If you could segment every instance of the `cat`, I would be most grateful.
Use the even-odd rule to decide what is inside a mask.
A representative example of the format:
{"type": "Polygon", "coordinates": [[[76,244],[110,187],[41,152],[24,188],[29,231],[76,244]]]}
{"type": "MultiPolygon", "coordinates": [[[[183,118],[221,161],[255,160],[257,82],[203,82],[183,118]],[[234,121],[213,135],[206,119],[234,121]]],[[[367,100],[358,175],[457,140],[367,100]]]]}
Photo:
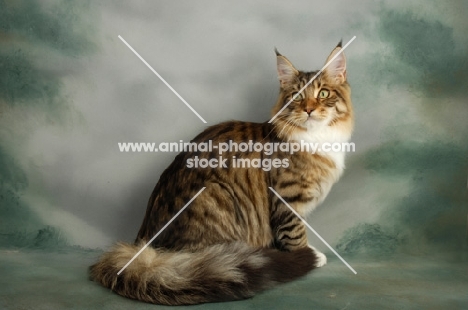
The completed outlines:
{"type": "MultiPolygon", "coordinates": [[[[259,152],[242,152],[233,149],[222,155],[227,159],[226,165],[215,168],[187,168],[187,161],[194,157],[210,159],[219,157],[218,151],[182,151],[162,174],[149,200],[145,216],[134,244],[118,243],[111,251],[104,253],[97,263],[90,267],[90,278],[122,296],[158,304],[180,305],[245,299],[273,286],[300,278],[313,269],[326,264],[326,256],[308,244],[305,224],[268,188],[271,187],[303,217],[308,214],[325,199],[332,186],[340,177],[344,168],[344,152],[275,152],[269,156],[259,152]],[[279,159],[282,164],[271,169],[233,167],[234,161],[238,159],[279,159]],[[120,274],[116,275],[132,258],[204,186],[204,191],[120,274]]],[[[209,127],[191,141],[198,143],[212,141],[213,145],[230,141],[236,142],[287,143],[303,141],[317,143],[350,141],[354,121],[350,89],[346,74],[346,60],[340,42],[328,57],[327,62],[336,57],[303,91],[299,92],[319,71],[307,72],[297,70],[290,61],[276,50],[280,93],[270,115],[277,117],[271,122],[257,123],[230,121],[209,127]]]]}

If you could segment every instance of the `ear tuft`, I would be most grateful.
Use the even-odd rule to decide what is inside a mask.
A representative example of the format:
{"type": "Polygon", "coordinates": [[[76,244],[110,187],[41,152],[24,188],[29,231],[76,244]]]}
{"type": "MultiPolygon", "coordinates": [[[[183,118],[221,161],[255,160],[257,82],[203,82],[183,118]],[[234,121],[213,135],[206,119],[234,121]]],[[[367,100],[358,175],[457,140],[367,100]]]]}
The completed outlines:
{"type": "Polygon", "coordinates": [[[292,83],[297,76],[299,72],[286,57],[282,55],[275,49],[275,51],[277,55],[277,65],[278,79],[279,77],[281,87],[284,88],[292,83]]]}
{"type": "Polygon", "coordinates": [[[338,53],[342,50],[341,44],[341,40],[338,45],[332,52],[328,57],[326,63],[330,62],[333,58],[333,60],[327,67],[324,71],[325,75],[335,84],[343,84],[346,80],[346,60],[345,56],[343,52],[338,53]],[[339,53],[339,55],[337,57],[336,55],[339,53]]]}
{"type": "Polygon", "coordinates": [[[276,56],[282,56],[279,52],[275,46],[275,52],[276,56]]]}

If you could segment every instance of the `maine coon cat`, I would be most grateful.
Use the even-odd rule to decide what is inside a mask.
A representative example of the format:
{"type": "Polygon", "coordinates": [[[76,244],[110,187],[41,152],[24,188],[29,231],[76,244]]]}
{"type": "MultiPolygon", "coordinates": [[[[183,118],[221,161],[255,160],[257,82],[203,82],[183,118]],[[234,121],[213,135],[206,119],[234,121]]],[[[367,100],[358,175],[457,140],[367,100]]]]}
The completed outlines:
{"type": "MultiPolygon", "coordinates": [[[[210,152],[181,152],[162,174],[149,200],[145,216],[134,244],[118,243],[110,252],[104,253],[97,263],[90,267],[90,278],[122,296],[158,304],[177,305],[245,299],[279,283],[291,281],[326,263],[326,256],[308,245],[305,225],[268,188],[273,187],[303,218],[325,199],[332,185],[338,180],[344,169],[344,152],[297,152],[293,154],[278,151],[270,155],[259,152],[244,153],[236,150],[223,154],[227,167],[209,168],[187,168],[187,160],[196,156],[200,158],[219,158],[218,150],[210,152]],[[234,158],[287,160],[288,164],[266,171],[260,168],[233,168],[234,158]],[[203,187],[207,188],[118,276],[119,270],[203,187]]],[[[298,71],[287,58],[277,52],[277,68],[280,85],[279,98],[270,115],[275,115],[293,98],[292,102],[270,123],[255,123],[231,121],[209,127],[191,141],[199,143],[212,140],[213,145],[231,140],[236,142],[287,143],[304,141],[309,143],[344,142],[349,141],[353,127],[353,112],[346,72],[346,58],[342,52],[302,93],[297,93],[317,72],[298,71]]],[[[328,57],[327,62],[341,50],[341,41],[328,57]]]]}

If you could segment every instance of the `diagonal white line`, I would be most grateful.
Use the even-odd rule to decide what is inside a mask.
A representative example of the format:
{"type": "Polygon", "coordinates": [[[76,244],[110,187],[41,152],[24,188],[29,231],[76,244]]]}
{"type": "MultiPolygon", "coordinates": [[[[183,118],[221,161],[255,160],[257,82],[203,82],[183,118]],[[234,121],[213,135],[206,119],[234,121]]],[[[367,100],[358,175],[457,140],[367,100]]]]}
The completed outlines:
{"type": "Polygon", "coordinates": [[[168,222],[159,232],[138,251],[133,257],[117,274],[118,275],[119,275],[137,258],[151,243],[180,215],[196,198],[197,196],[201,194],[202,191],[206,189],[206,187],[203,187],[180,211],[169,221],[168,222]]]}
{"type": "Polygon", "coordinates": [[[288,107],[291,102],[295,100],[297,96],[301,94],[304,90],[306,88],[315,80],[317,76],[321,74],[335,58],[341,54],[354,40],[356,37],[355,35],[345,46],[341,48],[341,49],[331,60],[327,62],[324,66],[315,76],[311,78],[305,86],[301,88],[297,94],[293,96],[287,104],[270,119],[268,123],[272,123],[277,116],[288,107]]]}
{"type": "Polygon", "coordinates": [[[357,274],[357,272],[339,255],[322,237],[301,217],[284,199],[271,187],[268,188],[288,207],[316,236],[334,253],[354,274],[357,274]]]}
{"type": "Polygon", "coordinates": [[[207,122],[189,105],[167,82],[145,61],[142,56],[140,56],[138,52],[136,52],[119,34],[118,37],[135,55],[153,72],[170,90],[188,107],[195,115],[199,117],[202,122],[206,124],[207,122]]]}

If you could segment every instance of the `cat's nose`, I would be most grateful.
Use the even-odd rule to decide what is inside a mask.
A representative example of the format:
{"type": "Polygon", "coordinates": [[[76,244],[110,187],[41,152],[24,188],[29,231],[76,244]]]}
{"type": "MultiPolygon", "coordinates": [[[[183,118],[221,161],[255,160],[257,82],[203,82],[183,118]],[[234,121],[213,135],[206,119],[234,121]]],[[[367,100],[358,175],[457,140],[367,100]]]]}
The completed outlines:
{"type": "Polygon", "coordinates": [[[312,108],[305,108],[304,111],[305,112],[310,116],[310,114],[316,109],[312,108]]]}

